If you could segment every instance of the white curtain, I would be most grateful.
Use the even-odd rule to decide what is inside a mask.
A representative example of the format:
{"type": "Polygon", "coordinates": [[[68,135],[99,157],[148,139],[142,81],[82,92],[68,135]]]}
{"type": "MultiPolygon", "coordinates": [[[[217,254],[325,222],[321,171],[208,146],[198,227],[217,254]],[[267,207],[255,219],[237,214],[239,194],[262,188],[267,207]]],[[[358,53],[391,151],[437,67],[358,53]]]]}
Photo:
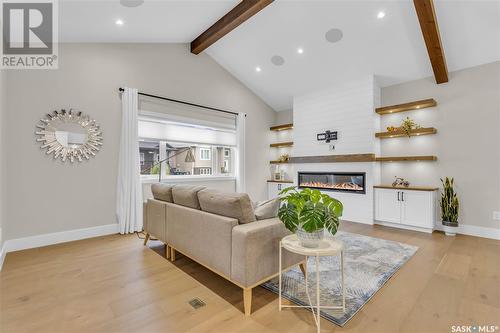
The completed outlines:
{"type": "Polygon", "coordinates": [[[246,114],[242,113],[239,113],[236,120],[237,142],[237,148],[236,171],[236,192],[242,193],[246,191],[245,172],[245,148],[246,126],[246,114]]]}
{"type": "Polygon", "coordinates": [[[125,88],[122,94],[122,119],[117,186],[117,203],[116,212],[119,225],[119,230],[121,234],[132,233],[138,231],[142,231],[143,225],[143,216],[142,193],[140,178],[140,160],[138,144],[138,90],[133,88],[125,88]]]}

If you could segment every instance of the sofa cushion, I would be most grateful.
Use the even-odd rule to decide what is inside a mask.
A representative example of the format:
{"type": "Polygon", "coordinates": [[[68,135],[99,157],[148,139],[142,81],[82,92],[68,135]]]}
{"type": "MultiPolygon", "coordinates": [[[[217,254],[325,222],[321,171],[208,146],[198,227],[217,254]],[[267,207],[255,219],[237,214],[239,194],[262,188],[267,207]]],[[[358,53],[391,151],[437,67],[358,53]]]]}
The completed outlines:
{"type": "Polygon", "coordinates": [[[202,190],[206,188],[204,186],[184,185],[178,185],[174,186],[172,190],[173,200],[174,203],[180,205],[196,209],[200,209],[200,205],[197,194],[202,190]]]}
{"type": "Polygon", "coordinates": [[[198,196],[200,204],[202,210],[211,213],[233,218],[238,219],[239,223],[243,224],[255,221],[256,220],[251,200],[247,193],[228,193],[207,189],[202,191],[198,192],[198,196]]]}
{"type": "Polygon", "coordinates": [[[171,185],[155,183],[151,185],[151,189],[154,199],[169,202],[173,202],[172,191],[173,186],[171,185]]]}
{"type": "Polygon", "coordinates": [[[280,204],[280,202],[279,198],[276,198],[268,200],[257,203],[255,207],[254,205],[254,210],[255,216],[257,220],[262,220],[277,217],[280,204]]]}

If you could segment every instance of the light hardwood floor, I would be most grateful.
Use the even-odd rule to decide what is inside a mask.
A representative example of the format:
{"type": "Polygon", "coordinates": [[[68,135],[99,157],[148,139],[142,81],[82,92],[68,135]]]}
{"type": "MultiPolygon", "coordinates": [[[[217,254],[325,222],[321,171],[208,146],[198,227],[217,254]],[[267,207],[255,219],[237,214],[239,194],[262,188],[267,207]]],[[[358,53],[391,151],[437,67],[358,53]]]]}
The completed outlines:
{"type": "MultiPolygon", "coordinates": [[[[136,235],[124,236],[114,235],[7,254],[0,278],[0,332],[227,332],[316,332],[311,313],[305,310],[286,310],[278,312],[277,296],[259,287],[254,290],[252,317],[244,317],[241,289],[181,255],[174,264],[165,259],[163,245],[151,240],[146,248],[136,235]],[[196,311],[187,302],[196,297],[204,301],[206,306],[196,311]]],[[[419,250],[355,316],[345,327],[340,328],[322,319],[322,332],[451,332],[451,325],[500,325],[500,241],[465,236],[447,237],[440,233],[428,234],[345,222],[342,226],[343,230],[420,246],[419,250]]]]}

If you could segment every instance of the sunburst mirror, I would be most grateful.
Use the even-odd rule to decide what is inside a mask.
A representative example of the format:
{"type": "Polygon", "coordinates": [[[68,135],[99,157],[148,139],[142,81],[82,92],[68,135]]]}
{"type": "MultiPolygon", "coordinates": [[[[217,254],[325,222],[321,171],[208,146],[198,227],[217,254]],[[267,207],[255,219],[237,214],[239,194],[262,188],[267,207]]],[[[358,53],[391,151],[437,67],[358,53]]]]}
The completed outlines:
{"type": "Polygon", "coordinates": [[[46,154],[53,154],[54,159],[60,158],[63,162],[70,161],[70,162],[87,160],[96,155],[102,145],[102,133],[98,124],[87,115],[82,114],[82,112],[70,109],[69,112],[63,109],[49,114],[44,118],[40,119],[40,123],[36,125],[37,129],[36,133],[37,137],[37,141],[41,143],[41,148],[46,150],[46,154]]]}

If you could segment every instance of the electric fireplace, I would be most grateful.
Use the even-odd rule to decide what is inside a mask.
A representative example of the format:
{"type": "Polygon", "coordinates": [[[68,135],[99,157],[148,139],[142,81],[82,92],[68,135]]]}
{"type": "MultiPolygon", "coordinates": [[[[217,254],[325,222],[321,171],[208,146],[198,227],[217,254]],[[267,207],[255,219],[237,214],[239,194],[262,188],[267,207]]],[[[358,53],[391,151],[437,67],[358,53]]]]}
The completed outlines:
{"type": "Polygon", "coordinates": [[[299,188],[307,188],[332,191],[336,191],[353,193],[366,194],[365,183],[365,179],[366,173],[346,172],[298,172],[298,180],[299,188]]]}

